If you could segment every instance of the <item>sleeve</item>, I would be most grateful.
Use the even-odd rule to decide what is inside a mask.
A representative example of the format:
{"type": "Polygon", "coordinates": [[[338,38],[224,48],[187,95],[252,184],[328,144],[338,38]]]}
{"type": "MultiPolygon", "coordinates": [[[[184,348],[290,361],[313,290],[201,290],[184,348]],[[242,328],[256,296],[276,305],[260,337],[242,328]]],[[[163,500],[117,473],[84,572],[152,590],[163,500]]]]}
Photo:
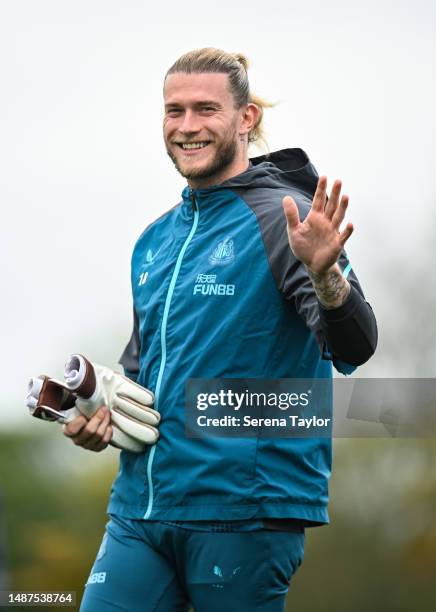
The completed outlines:
{"type": "MultiPolygon", "coordinates": [[[[293,304],[297,312],[305,322],[316,338],[323,358],[332,360],[337,370],[342,373],[349,374],[358,366],[367,361],[374,352],[377,344],[377,325],[371,306],[366,301],[362,289],[345,252],[342,253],[338,263],[351,285],[351,291],[346,301],[340,307],[329,310],[322,307],[317,298],[313,285],[304,265],[294,256],[289,246],[285,216],[280,202],[275,201],[274,205],[265,200],[265,204],[256,206],[255,211],[272,273],[279,289],[286,301],[293,304]]],[[[310,200],[300,194],[288,190],[297,203],[301,220],[305,218],[311,206],[310,200]]]]}
{"type": "Polygon", "coordinates": [[[138,319],[135,309],[133,309],[133,330],[129,341],[120,357],[119,362],[123,367],[125,375],[136,383],[139,372],[139,365],[140,343],[138,319]]]}
{"type": "MultiPolygon", "coordinates": [[[[343,372],[342,362],[356,367],[366,362],[374,353],[377,345],[378,335],[376,320],[371,306],[364,298],[363,293],[356,277],[353,272],[352,278],[348,278],[351,288],[349,296],[341,306],[333,309],[326,309],[318,301],[320,324],[325,341],[324,350],[329,353],[339,371],[343,372]]],[[[347,277],[347,268],[352,266],[348,263],[345,268],[341,266],[344,276],[347,277]]]]}
{"type": "Polygon", "coordinates": [[[351,288],[350,294],[342,305],[333,309],[326,309],[319,302],[311,281],[303,264],[295,259],[296,265],[284,271],[284,296],[286,300],[294,303],[298,313],[305,321],[316,337],[323,358],[332,360],[337,370],[344,374],[349,374],[358,366],[366,362],[375,352],[378,336],[376,320],[371,306],[365,299],[363,291],[345,252],[343,252],[338,262],[344,276],[349,281],[351,288]]]}

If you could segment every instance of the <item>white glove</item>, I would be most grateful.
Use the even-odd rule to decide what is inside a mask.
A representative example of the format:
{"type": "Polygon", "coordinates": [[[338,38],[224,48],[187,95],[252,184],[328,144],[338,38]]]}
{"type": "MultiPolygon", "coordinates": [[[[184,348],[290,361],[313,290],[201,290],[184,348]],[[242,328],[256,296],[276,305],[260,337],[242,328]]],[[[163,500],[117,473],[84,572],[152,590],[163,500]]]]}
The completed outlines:
{"type": "Polygon", "coordinates": [[[37,377],[32,377],[28,384],[28,393],[25,399],[25,403],[28,408],[31,415],[44,420],[53,421],[57,421],[61,423],[67,423],[80,414],[75,406],[76,398],[63,383],[44,375],[37,377]]]}
{"type": "Polygon", "coordinates": [[[136,453],[144,452],[146,445],[155,443],[160,435],[155,427],[160,421],[160,414],[149,407],[154,401],[154,395],[149,391],[107,368],[93,364],[80,355],[74,355],[68,360],[65,371],[65,377],[68,381],[68,385],[44,375],[30,379],[25,403],[31,415],[41,419],[66,424],[82,413],[88,420],[103,405],[109,406],[113,430],[113,434],[110,445],[136,453]],[[75,393],[71,392],[70,387],[76,389],[75,393]]]}
{"type": "MultiPolygon", "coordinates": [[[[61,382],[44,375],[38,377],[34,377],[30,379],[28,387],[28,395],[26,396],[25,403],[28,408],[31,415],[42,420],[55,421],[61,424],[66,424],[72,421],[76,417],[83,414],[76,407],[77,397],[69,391],[67,387],[61,382]]],[[[125,433],[113,425],[113,434],[110,443],[112,446],[132,452],[139,453],[144,450],[145,445],[125,433]]]]}
{"type": "Polygon", "coordinates": [[[159,436],[157,427],[160,421],[160,414],[152,408],[154,401],[154,394],[150,391],[111,369],[91,362],[81,355],[73,354],[68,360],[65,367],[64,375],[66,387],[77,397],[76,406],[80,412],[89,418],[102,406],[106,405],[110,411],[111,420],[114,426],[114,437],[113,442],[118,442],[115,438],[115,433],[117,429],[131,439],[139,449],[132,452],[141,452],[148,445],[156,443],[159,436]]]}

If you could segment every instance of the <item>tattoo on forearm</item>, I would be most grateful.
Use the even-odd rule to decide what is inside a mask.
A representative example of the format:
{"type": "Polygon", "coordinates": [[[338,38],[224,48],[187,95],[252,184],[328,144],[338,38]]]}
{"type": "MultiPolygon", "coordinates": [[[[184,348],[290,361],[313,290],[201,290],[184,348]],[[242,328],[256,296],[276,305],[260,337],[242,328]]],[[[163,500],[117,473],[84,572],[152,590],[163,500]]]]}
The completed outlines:
{"type": "Polygon", "coordinates": [[[318,274],[307,269],[318,298],[321,303],[325,308],[330,309],[338,307],[345,301],[349,294],[351,288],[349,283],[342,275],[339,269],[330,271],[325,274],[318,274]]]}

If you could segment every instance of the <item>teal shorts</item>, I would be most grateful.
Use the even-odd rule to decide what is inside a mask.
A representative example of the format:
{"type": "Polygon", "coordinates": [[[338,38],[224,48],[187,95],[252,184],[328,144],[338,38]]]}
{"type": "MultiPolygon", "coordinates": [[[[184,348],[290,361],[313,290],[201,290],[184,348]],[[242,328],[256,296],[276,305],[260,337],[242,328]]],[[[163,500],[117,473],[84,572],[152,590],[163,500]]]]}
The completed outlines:
{"type": "Polygon", "coordinates": [[[256,527],[247,530],[247,522],[239,528],[238,522],[208,524],[200,530],[172,523],[126,519],[118,516],[111,516],[99,551],[86,585],[80,612],[184,612],[193,607],[196,612],[243,612],[247,611],[282,612],[285,607],[285,599],[291,578],[303,560],[305,535],[304,530],[284,531],[256,527]]]}

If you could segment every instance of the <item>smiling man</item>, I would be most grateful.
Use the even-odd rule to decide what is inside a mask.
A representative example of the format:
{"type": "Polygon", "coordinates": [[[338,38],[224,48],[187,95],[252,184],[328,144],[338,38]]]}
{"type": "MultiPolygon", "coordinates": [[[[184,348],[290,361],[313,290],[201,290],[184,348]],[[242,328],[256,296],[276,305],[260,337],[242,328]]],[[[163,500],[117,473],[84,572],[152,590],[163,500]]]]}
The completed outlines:
{"type": "Polygon", "coordinates": [[[168,154],[181,174],[188,179],[191,188],[199,188],[221,183],[226,179],[241,173],[247,168],[247,135],[252,127],[259,121],[261,109],[255,104],[244,105],[240,112],[235,112],[235,101],[228,85],[228,75],[223,73],[207,74],[171,72],[166,76],[164,93],[165,99],[164,136],[168,154]]]}
{"type": "MultiPolygon", "coordinates": [[[[167,151],[179,173],[187,179],[181,202],[150,225],[138,240],[132,256],[133,334],[120,360],[128,376],[155,393],[155,409],[161,413],[160,439],[140,455],[122,450],[120,470],[113,486],[109,508],[110,520],[84,593],[81,611],[181,611],[193,606],[196,612],[235,611],[282,611],[291,578],[303,560],[305,529],[327,523],[328,482],[331,465],[331,442],[328,438],[284,439],[188,437],[185,432],[185,383],[192,378],[332,378],[332,366],[347,374],[372,356],[378,339],[375,319],[343,249],[353,229],[350,223],[341,231],[348,200],[335,180],[327,201],[327,178],[318,176],[302,149],[287,149],[249,160],[248,143],[262,136],[262,115],[266,104],[249,91],[246,57],[210,48],[194,50],[179,58],[164,77],[164,138],[167,151]]],[[[91,420],[79,416],[64,429],[77,445],[100,452],[113,436],[108,411],[102,408],[91,420]]]]}

